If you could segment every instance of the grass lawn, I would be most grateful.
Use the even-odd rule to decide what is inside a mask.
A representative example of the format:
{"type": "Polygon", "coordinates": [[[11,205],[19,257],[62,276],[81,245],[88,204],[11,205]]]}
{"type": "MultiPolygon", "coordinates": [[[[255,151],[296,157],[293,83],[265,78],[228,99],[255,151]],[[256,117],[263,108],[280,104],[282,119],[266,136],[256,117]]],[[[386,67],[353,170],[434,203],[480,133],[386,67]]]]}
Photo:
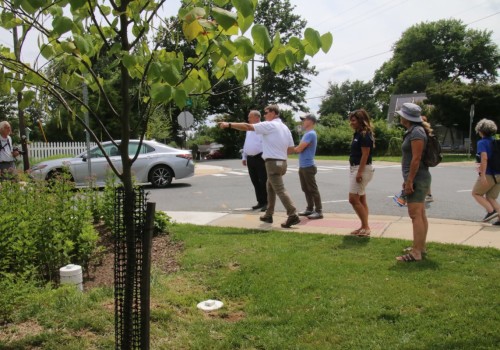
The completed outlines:
{"type": "MultiPolygon", "coordinates": [[[[399,240],[303,234],[288,232],[266,232],[238,229],[175,225],[172,229],[174,239],[184,242],[184,251],[179,255],[180,271],[168,276],[155,267],[152,278],[152,349],[492,349],[498,349],[500,345],[500,250],[437,244],[430,244],[428,260],[420,263],[396,263],[394,257],[409,243],[399,240]],[[207,314],[195,309],[198,302],[209,298],[222,300],[226,305],[221,310],[207,314]]],[[[8,342],[0,334],[0,349],[23,349],[37,346],[41,349],[113,349],[113,305],[111,289],[95,289],[82,295],[66,289],[34,291],[25,297],[15,297],[18,287],[8,304],[14,327],[28,323],[39,330],[36,335],[27,335],[8,342]]],[[[0,332],[12,332],[12,328],[1,326],[0,332]]]]}

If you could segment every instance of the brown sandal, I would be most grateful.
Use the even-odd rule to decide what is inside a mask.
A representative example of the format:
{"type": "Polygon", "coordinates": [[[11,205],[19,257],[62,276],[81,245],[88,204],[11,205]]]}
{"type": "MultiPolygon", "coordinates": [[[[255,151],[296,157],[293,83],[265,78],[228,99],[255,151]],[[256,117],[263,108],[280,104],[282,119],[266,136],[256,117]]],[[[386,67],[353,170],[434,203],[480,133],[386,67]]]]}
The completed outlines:
{"type": "Polygon", "coordinates": [[[363,228],[360,228],[355,230],[351,232],[350,231],[350,235],[357,235],[355,236],[359,235],[359,234],[362,229],[363,228]]]}
{"type": "Polygon", "coordinates": [[[370,237],[371,231],[367,229],[360,229],[357,235],[359,237],[370,237]]]}
{"type": "Polygon", "coordinates": [[[396,260],[399,262],[417,262],[423,260],[421,259],[417,259],[410,253],[404,255],[396,257],[396,260]]]}

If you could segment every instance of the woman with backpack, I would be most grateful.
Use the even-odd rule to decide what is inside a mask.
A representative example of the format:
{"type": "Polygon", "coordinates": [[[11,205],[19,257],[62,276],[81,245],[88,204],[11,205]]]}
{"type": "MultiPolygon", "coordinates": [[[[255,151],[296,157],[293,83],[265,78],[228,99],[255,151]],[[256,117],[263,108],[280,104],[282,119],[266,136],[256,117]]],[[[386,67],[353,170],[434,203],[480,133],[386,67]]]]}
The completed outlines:
{"type": "MultiPolygon", "coordinates": [[[[478,174],[478,178],[472,190],[472,196],[487,212],[482,221],[486,222],[498,216],[500,210],[500,206],[496,200],[500,192],[500,175],[495,175],[493,168],[494,164],[489,163],[489,160],[493,159],[493,148],[494,136],[497,131],[497,126],[492,120],[482,119],[476,125],[475,130],[481,138],[477,143],[477,151],[476,158],[478,174]]],[[[493,225],[500,225],[500,221],[496,221],[493,225]]]]}
{"type": "Polygon", "coordinates": [[[428,229],[428,223],[425,208],[425,200],[431,185],[431,176],[428,167],[424,162],[423,158],[429,137],[432,133],[430,125],[422,120],[421,115],[421,109],[418,105],[411,103],[404,103],[401,109],[395,112],[400,116],[400,124],[407,129],[403,139],[402,150],[402,170],[404,182],[403,187],[407,203],[409,215],[412,221],[413,231],[413,244],[411,248],[405,249],[406,254],[396,257],[397,260],[403,262],[410,262],[421,261],[426,249],[426,240],[428,229]]]}

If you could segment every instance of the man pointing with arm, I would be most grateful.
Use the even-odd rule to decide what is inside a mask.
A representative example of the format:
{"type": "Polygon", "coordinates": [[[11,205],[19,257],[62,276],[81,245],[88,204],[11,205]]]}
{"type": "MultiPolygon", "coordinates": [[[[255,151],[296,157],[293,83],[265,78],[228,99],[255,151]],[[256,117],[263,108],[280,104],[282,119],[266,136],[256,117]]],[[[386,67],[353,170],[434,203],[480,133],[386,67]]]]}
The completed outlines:
{"type": "Polygon", "coordinates": [[[294,148],[294,142],[290,131],[287,126],[283,123],[279,116],[280,111],[278,105],[270,105],[265,108],[265,122],[255,124],[222,122],[219,124],[221,128],[235,129],[241,131],[253,131],[263,137],[263,151],[262,158],[264,159],[268,178],[267,181],[268,204],[267,209],[264,215],[259,218],[262,222],[272,223],[276,199],[277,195],[286,209],[288,218],[285,222],[280,225],[284,228],[288,228],[301,222],[297,214],[294,204],[287,192],[284,186],[283,177],[287,170],[287,158],[288,154],[293,152],[294,148]]]}

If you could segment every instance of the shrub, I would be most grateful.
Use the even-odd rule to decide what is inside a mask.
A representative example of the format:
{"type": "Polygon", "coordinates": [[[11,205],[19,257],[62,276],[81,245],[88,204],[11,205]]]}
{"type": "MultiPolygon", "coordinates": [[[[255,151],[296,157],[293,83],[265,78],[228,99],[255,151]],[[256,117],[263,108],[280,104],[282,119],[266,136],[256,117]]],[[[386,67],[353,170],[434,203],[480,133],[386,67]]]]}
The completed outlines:
{"type": "Polygon", "coordinates": [[[352,139],[353,133],[346,120],[345,122],[339,125],[340,126],[334,128],[330,127],[326,127],[321,125],[317,125],[316,130],[318,136],[317,155],[345,155],[349,154],[350,150],[350,146],[352,139]]]}
{"type": "Polygon", "coordinates": [[[171,217],[166,214],[165,212],[161,211],[156,211],[155,213],[154,226],[154,230],[153,235],[159,235],[168,233],[168,227],[171,223],[171,217]]]}
{"type": "Polygon", "coordinates": [[[0,231],[2,235],[0,242],[0,273],[9,273],[17,275],[27,273],[50,279],[54,279],[59,268],[69,263],[77,263],[85,266],[96,248],[98,236],[92,225],[92,214],[88,201],[84,195],[74,190],[73,184],[64,180],[57,180],[48,184],[42,181],[30,182],[0,182],[0,210],[2,217],[0,224],[0,231]]]}
{"type": "Polygon", "coordinates": [[[376,146],[374,150],[374,154],[379,156],[383,155],[387,155],[396,156],[401,155],[401,145],[402,139],[404,132],[400,127],[390,127],[385,120],[378,120],[374,122],[375,135],[376,141],[376,146]]]}

